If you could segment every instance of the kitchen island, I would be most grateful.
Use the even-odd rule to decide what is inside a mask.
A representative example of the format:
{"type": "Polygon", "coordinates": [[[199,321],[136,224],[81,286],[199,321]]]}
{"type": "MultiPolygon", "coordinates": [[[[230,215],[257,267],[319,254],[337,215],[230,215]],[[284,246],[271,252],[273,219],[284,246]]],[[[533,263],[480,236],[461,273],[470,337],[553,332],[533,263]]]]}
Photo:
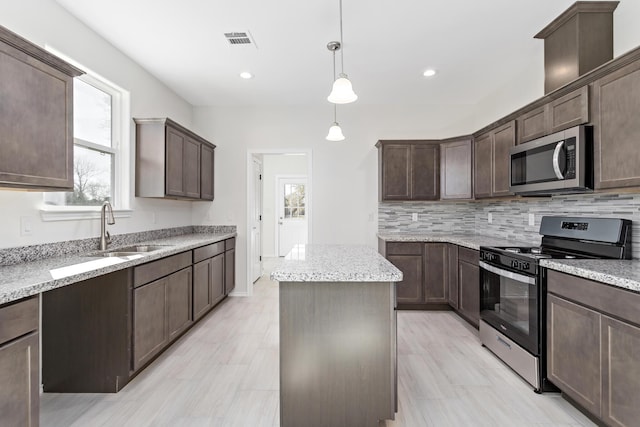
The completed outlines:
{"type": "Polygon", "coordinates": [[[378,420],[394,418],[397,409],[396,335],[395,282],[402,280],[402,273],[370,247],[335,245],[300,245],[295,247],[271,274],[271,279],[279,281],[280,323],[280,426],[332,426],[337,427],[378,426],[378,420]]]}

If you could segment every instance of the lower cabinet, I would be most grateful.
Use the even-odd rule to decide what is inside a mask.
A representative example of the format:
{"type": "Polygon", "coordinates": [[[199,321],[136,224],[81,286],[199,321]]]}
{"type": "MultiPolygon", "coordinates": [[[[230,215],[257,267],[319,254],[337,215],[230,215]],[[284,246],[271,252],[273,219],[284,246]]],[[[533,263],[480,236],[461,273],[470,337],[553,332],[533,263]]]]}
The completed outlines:
{"type": "Polygon", "coordinates": [[[224,294],[227,295],[235,288],[235,284],[236,280],[235,275],[235,238],[225,240],[225,254],[224,277],[224,294]]]}
{"type": "MultiPolygon", "coordinates": [[[[233,289],[235,261],[234,256],[235,238],[208,245],[55,289],[42,293],[42,383],[45,392],[97,393],[118,392],[147,364],[225,297],[225,279],[233,289]]],[[[14,324],[3,317],[9,304],[0,308],[0,425],[31,425],[26,422],[5,422],[4,416],[12,412],[2,406],[6,401],[17,408],[17,403],[2,394],[9,389],[12,396],[19,396],[21,384],[12,377],[10,388],[2,383],[10,376],[3,373],[5,358],[5,332],[14,324]]],[[[37,335],[38,317],[38,304],[35,298],[32,322],[35,339],[30,345],[29,355],[35,357],[36,375],[31,375],[36,398],[39,392],[37,335]]],[[[12,354],[19,350],[12,346],[12,354]]],[[[29,330],[14,336],[25,335],[29,330]]]]}
{"type": "Polygon", "coordinates": [[[18,426],[37,427],[39,423],[39,337],[38,333],[39,303],[38,296],[0,306],[0,426],[18,426]]]}
{"type": "Polygon", "coordinates": [[[396,295],[399,308],[423,308],[435,307],[440,308],[445,307],[448,301],[447,262],[447,243],[391,242],[385,242],[380,240],[380,252],[403,273],[403,280],[396,284],[396,295]]]}
{"type": "Polygon", "coordinates": [[[454,244],[448,244],[447,247],[448,252],[447,265],[447,275],[448,297],[448,303],[454,310],[458,309],[459,292],[458,265],[458,246],[454,244]]]}
{"type": "Polygon", "coordinates": [[[156,281],[135,288],[133,294],[133,369],[137,370],[152,358],[189,326],[192,322],[191,299],[192,295],[191,266],[156,281]]]}
{"type": "Polygon", "coordinates": [[[640,418],[640,407],[637,400],[640,393],[640,313],[637,309],[640,304],[640,294],[600,283],[549,270],[547,285],[548,290],[547,305],[547,376],[565,394],[606,425],[615,426],[637,426],[640,418]]]}
{"type": "Polygon", "coordinates": [[[458,292],[459,296],[458,305],[458,313],[477,328],[479,326],[480,314],[480,301],[479,268],[478,264],[479,256],[479,252],[475,250],[466,248],[460,247],[458,253],[458,292]]]}

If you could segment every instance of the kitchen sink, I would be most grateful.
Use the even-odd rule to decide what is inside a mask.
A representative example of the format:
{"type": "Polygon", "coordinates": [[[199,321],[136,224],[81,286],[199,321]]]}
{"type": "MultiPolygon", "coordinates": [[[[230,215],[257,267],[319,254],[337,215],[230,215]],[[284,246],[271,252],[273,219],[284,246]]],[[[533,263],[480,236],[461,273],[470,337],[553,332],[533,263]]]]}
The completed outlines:
{"type": "Polygon", "coordinates": [[[125,257],[135,255],[139,255],[155,251],[169,247],[168,245],[136,245],[134,246],[124,247],[106,251],[89,254],[89,256],[96,257],[125,257]]]}

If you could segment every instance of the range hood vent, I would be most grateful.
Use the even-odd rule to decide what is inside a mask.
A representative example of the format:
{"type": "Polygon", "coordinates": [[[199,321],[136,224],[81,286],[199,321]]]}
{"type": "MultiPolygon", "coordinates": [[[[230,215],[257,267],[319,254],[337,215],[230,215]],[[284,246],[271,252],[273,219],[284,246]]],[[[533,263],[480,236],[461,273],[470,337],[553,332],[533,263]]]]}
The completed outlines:
{"type": "Polygon", "coordinates": [[[613,59],[613,13],[619,3],[618,1],[577,1],[533,38],[544,39],[545,94],[553,91],[576,79],[582,75],[613,59]]]}

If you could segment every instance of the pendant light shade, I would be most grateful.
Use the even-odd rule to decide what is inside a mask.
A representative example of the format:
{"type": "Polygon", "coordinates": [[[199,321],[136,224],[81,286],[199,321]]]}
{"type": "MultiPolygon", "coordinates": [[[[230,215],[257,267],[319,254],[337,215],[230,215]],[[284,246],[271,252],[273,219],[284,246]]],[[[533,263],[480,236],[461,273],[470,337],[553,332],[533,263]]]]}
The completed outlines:
{"type": "Polygon", "coordinates": [[[342,130],[337,122],[333,122],[332,126],[330,128],[327,136],[326,137],[327,140],[332,141],[341,141],[345,139],[344,134],[343,136],[342,130]]]}
{"type": "Polygon", "coordinates": [[[341,73],[335,81],[334,81],[332,90],[330,94],[327,98],[329,102],[336,104],[345,104],[350,103],[356,101],[358,97],[353,90],[352,85],[346,74],[341,73]]]}

